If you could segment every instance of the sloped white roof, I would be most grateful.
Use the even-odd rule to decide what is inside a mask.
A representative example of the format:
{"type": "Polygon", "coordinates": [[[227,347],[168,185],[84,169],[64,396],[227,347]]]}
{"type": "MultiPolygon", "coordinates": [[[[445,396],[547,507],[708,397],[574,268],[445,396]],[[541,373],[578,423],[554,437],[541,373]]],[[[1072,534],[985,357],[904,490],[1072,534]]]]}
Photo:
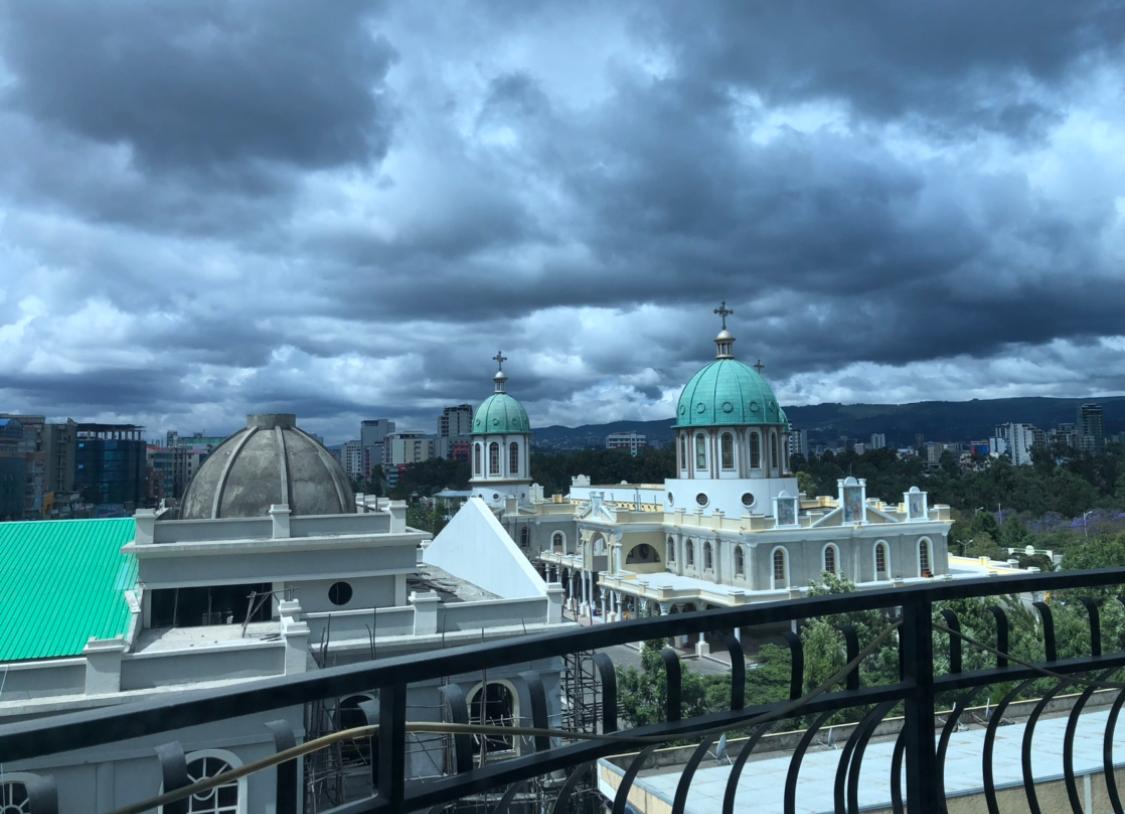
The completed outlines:
{"type": "Polygon", "coordinates": [[[473,497],[466,502],[448,524],[424,550],[422,560],[502,598],[517,598],[547,596],[546,584],[481,498],[473,497]]]}

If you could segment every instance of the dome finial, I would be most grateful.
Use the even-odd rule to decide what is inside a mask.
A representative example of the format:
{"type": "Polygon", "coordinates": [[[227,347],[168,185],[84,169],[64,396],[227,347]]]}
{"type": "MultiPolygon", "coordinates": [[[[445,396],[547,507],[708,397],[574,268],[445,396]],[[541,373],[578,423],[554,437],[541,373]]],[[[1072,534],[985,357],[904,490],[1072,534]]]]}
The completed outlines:
{"type": "Polygon", "coordinates": [[[726,323],[727,316],[732,315],[735,310],[727,308],[724,299],[719,308],[714,309],[713,312],[721,317],[722,323],[721,330],[715,340],[717,350],[716,354],[716,358],[721,359],[729,359],[733,358],[733,348],[734,338],[732,334],[728,331],[726,323]]]}
{"type": "Polygon", "coordinates": [[[507,377],[502,368],[503,362],[507,361],[508,357],[504,356],[500,349],[492,359],[497,362],[498,369],[494,376],[495,392],[500,393],[504,392],[507,377]]]}

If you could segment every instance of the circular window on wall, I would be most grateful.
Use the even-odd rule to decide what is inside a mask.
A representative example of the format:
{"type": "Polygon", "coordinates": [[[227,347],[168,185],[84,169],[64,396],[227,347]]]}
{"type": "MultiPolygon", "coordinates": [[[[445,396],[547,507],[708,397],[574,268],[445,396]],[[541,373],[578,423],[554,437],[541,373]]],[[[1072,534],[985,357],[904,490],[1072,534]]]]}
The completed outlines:
{"type": "Polygon", "coordinates": [[[722,412],[730,414],[733,410],[733,404],[728,401],[722,404],[722,412]]]}
{"type": "Polygon", "coordinates": [[[708,496],[704,493],[698,493],[696,496],[696,501],[699,506],[703,507],[707,506],[709,501],[708,496]]]}
{"type": "Polygon", "coordinates": [[[741,499],[742,504],[748,508],[752,506],[755,501],[755,496],[751,493],[747,492],[742,494],[741,499]]]}
{"type": "Polygon", "coordinates": [[[698,402],[696,408],[696,412],[700,414],[704,413],[706,410],[706,405],[702,402],[698,402]]]}
{"type": "Polygon", "coordinates": [[[328,594],[330,600],[334,605],[341,606],[347,604],[353,596],[353,590],[350,584],[344,581],[338,581],[330,586],[328,594]]]}
{"type": "Polygon", "coordinates": [[[498,501],[500,497],[499,493],[494,493],[492,496],[493,501],[498,501]]]}
{"type": "Polygon", "coordinates": [[[758,412],[761,406],[755,401],[751,401],[748,406],[751,412],[758,412]]]}

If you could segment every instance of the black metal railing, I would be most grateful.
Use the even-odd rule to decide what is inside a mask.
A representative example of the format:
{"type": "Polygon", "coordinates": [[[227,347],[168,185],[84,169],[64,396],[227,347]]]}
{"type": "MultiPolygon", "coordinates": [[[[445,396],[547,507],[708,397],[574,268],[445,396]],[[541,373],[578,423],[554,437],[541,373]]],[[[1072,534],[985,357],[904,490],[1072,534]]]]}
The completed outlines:
{"type": "MultiPolygon", "coordinates": [[[[694,774],[723,732],[747,735],[731,764],[722,810],[735,811],[740,777],[749,770],[749,759],[776,721],[799,719],[805,728],[792,752],[784,787],[784,811],[796,810],[800,764],[823,725],[844,711],[856,722],[840,753],[833,788],[835,811],[858,812],[859,773],[867,746],[887,716],[899,709],[903,720],[894,745],[888,789],[893,811],[940,812],[945,810],[944,756],[974,691],[1002,684],[1006,691],[988,719],[981,758],[986,808],[996,814],[998,803],[992,768],[996,731],[1008,706],[1040,680],[1047,684],[1026,722],[1023,744],[1023,785],[1029,811],[1041,811],[1030,763],[1034,728],[1053,697],[1074,686],[1083,690],[1069,708],[1061,771],[1072,810],[1083,812],[1073,758],[1078,717],[1097,688],[1116,689],[1103,738],[1103,780],[1113,811],[1123,814],[1114,774],[1114,732],[1125,697],[1125,686],[1109,680],[1125,663],[1125,651],[1102,652],[1101,609],[1125,583],[1125,569],[959,580],[934,580],[895,589],[827,595],[564,630],[320,670],[299,676],[252,681],[231,688],[196,692],[0,726],[0,765],[362,693],[377,693],[377,702],[367,706],[369,726],[338,737],[372,737],[374,794],[332,809],[335,813],[431,810],[469,800],[488,800],[488,810],[505,811],[533,783],[552,776],[550,811],[578,810],[574,792],[599,758],[631,752],[611,803],[613,812],[625,812],[629,791],[652,752],[661,744],[697,743],[684,765],[671,809],[683,812],[694,774]],[[522,671],[530,725],[513,731],[528,742],[522,753],[480,766],[473,758],[471,734],[496,730],[470,721],[464,694],[452,683],[442,697],[443,721],[412,722],[407,719],[409,686],[554,659],[576,652],[594,652],[601,716],[596,733],[566,732],[550,725],[551,699],[538,672],[522,671]],[[615,667],[606,647],[708,633],[729,650],[731,661],[729,705],[721,711],[683,717],[680,655],[667,646],[661,652],[666,689],[663,722],[620,730],[615,667]],[[734,630],[876,610],[886,625],[867,642],[860,642],[854,628],[840,627],[846,665],[815,688],[807,690],[801,637],[785,635],[791,656],[788,699],[766,703],[745,696],[744,654],[734,630]],[[1060,658],[1051,604],[1034,601],[1042,658],[1016,657],[1009,653],[1010,624],[1003,600],[990,605],[993,635],[988,641],[966,634],[948,603],[971,598],[997,598],[1074,591],[1087,625],[1082,655],[1060,658]],[[448,770],[442,777],[407,777],[407,732],[447,732],[448,770]],[[862,686],[860,664],[877,649],[898,642],[898,680],[862,686]],[[964,651],[986,652],[991,666],[966,671],[964,651]],[[936,697],[957,699],[939,728],[934,717],[936,697]],[[935,631],[948,639],[947,651],[939,654],[947,669],[935,671],[935,631]]],[[[298,743],[287,721],[269,723],[280,760],[259,761],[276,773],[277,812],[297,812],[302,800],[295,763],[311,746],[298,743]]],[[[156,750],[167,794],[190,788],[182,747],[172,742],[156,750]]],[[[31,814],[56,811],[58,797],[48,780],[29,789],[31,814]]],[[[182,801],[168,801],[163,811],[174,813],[182,801]]]]}

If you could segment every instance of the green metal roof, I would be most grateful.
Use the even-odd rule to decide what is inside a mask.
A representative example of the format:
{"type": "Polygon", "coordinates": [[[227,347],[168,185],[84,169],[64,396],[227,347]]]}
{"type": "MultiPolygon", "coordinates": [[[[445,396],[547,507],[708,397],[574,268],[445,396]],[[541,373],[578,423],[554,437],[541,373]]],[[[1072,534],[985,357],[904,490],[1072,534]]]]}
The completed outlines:
{"type": "Polygon", "coordinates": [[[515,433],[530,433],[530,426],[528,416],[522,405],[510,395],[501,392],[492,394],[482,402],[473,417],[472,435],[515,433]]]}
{"type": "Polygon", "coordinates": [[[750,366],[736,359],[722,358],[708,363],[692,377],[682,391],[677,406],[676,427],[697,427],[727,425],[787,425],[788,421],[780,407],[770,386],[760,374],[750,366]]]}
{"type": "Polygon", "coordinates": [[[107,640],[125,635],[131,617],[123,593],[136,585],[137,567],[135,558],[119,550],[136,536],[133,518],[114,519],[52,520],[0,523],[0,662],[60,657],[80,655],[90,637],[107,640]]]}

